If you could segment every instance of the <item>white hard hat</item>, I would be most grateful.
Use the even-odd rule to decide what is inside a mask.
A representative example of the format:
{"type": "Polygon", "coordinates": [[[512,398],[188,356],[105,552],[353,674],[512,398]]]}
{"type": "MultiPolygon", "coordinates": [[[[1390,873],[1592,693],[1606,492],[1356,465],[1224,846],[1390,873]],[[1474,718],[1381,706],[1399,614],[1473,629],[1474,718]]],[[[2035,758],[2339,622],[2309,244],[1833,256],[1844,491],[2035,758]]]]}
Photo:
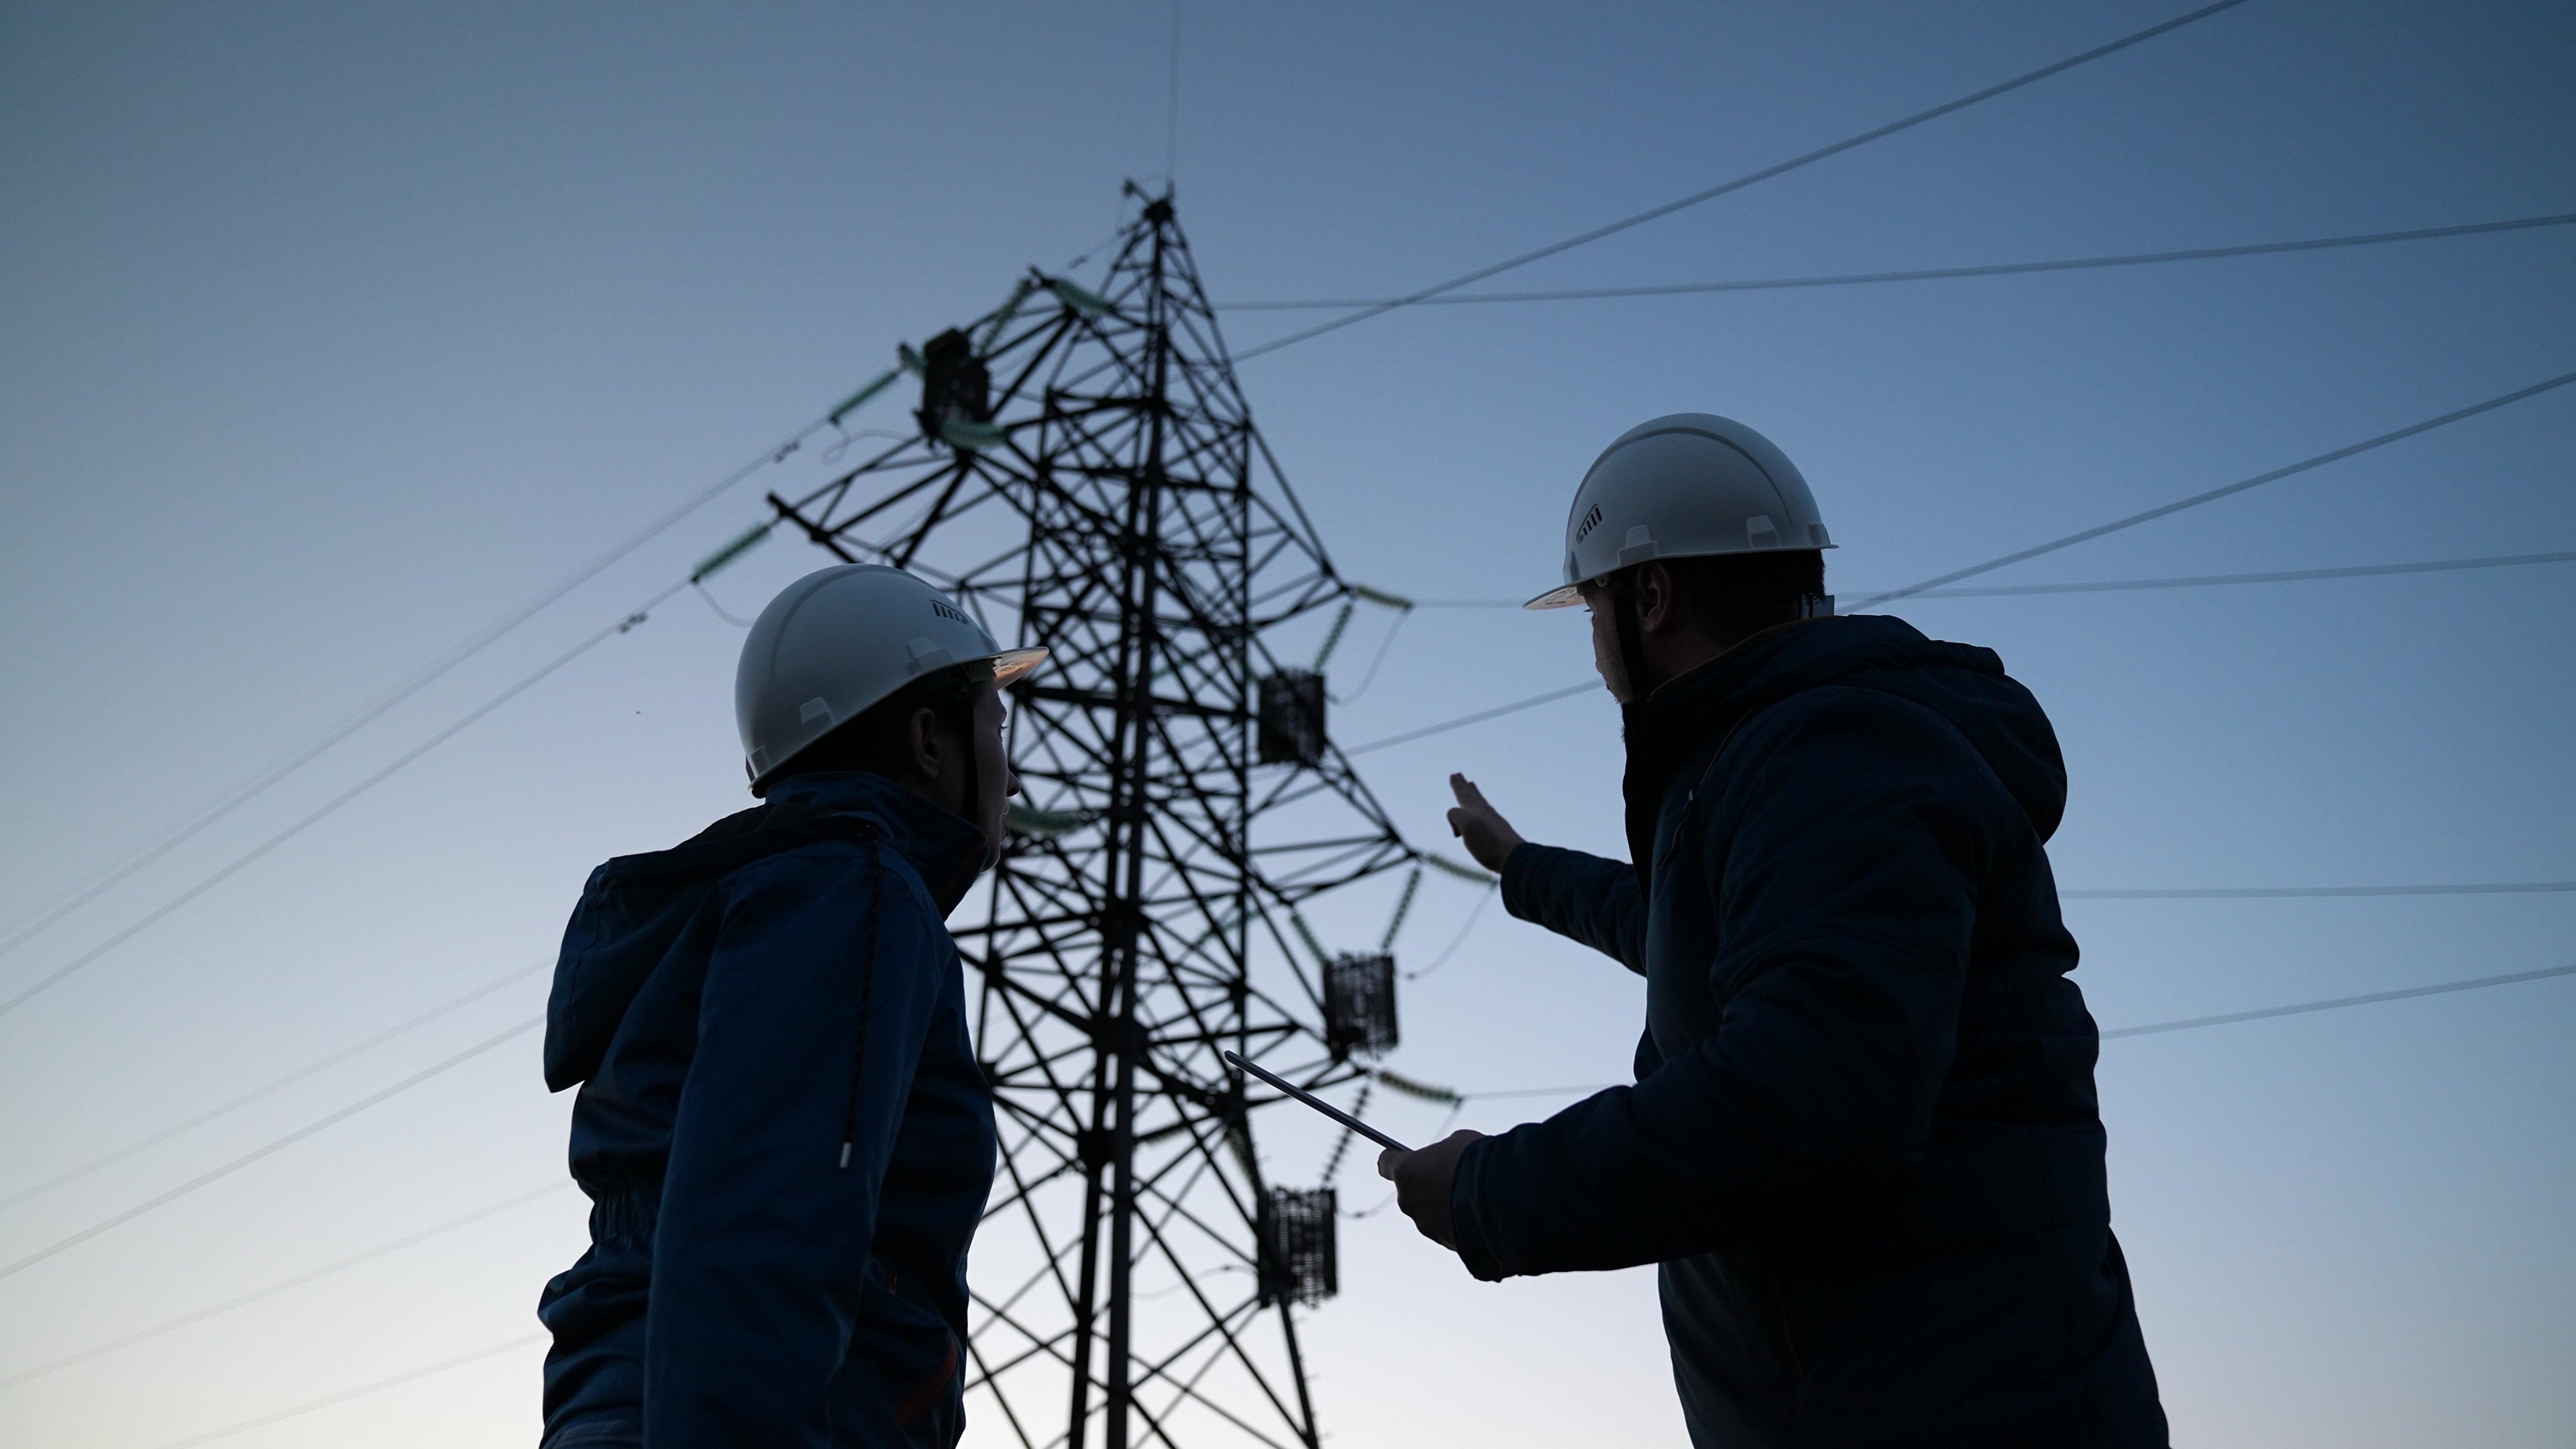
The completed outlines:
{"type": "Polygon", "coordinates": [[[736,681],[737,723],[755,791],[798,752],[926,673],[978,661],[991,661],[998,684],[1008,686],[1046,658],[1046,649],[1003,650],[980,624],[929,583],[894,567],[852,564],[812,572],[787,587],[762,610],[743,646],[736,681]]]}
{"type": "Polygon", "coordinates": [[[1531,609],[1566,607],[1581,602],[1580,586],[1649,560],[1834,547],[1807,484],[1787,456],[1757,431],[1737,421],[1706,413],[1679,413],[1656,418],[1624,432],[1598,457],[1579,485],[1568,520],[1563,585],[1528,601],[1531,609]]]}

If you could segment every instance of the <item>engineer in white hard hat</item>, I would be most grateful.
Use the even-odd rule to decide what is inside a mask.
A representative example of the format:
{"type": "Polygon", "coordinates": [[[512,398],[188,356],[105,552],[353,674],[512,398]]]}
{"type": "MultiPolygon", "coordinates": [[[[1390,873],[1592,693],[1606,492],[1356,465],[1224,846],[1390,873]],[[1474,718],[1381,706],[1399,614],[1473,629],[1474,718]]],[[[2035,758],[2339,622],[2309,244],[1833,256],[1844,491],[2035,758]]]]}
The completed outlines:
{"type": "Polygon", "coordinates": [[[851,565],[808,574],[772,600],[749,632],[737,673],[736,710],[753,794],[766,800],[668,851],[613,859],[594,871],[566,932],[550,1004],[544,1064],[550,1088],[580,1087],[571,1118],[570,1168],[592,1201],[590,1250],[545,1288],[538,1314],[555,1338],[544,1370],[545,1449],[603,1446],[953,1446],[961,1435],[967,1252],[996,1171],[994,1107],[968,1038],[960,957],[943,920],[997,853],[1014,778],[1004,756],[1002,688],[1038,665],[1045,651],[1006,649],[930,584],[891,568],[851,565]]]}
{"type": "Polygon", "coordinates": [[[1677,414],[1645,423],[1614,440],[1579,485],[1569,520],[1563,585],[1530,606],[1588,606],[1598,669],[1624,709],[1627,862],[1526,842],[1463,776],[1450,819],[1517,915],[1593,947],[1647,978],[1636,1081],[1495,1137],[1466,1132],[1380,1163],[1412,1220],[1481,1279],[1654,1264],[1683,1413],[1695,1446],[2165,1447],[2166,1425],[2109,1210],[2093,1075],[2097,1046],[2044,848],[2066,801],[2065,767],[2047,717],[1989,649],[1932,641],[1895,617],[1834,617],[1822,574],[1829,537],[1806,482],[1784,454],[1749,426],[1709,414],[1677,414]]]}

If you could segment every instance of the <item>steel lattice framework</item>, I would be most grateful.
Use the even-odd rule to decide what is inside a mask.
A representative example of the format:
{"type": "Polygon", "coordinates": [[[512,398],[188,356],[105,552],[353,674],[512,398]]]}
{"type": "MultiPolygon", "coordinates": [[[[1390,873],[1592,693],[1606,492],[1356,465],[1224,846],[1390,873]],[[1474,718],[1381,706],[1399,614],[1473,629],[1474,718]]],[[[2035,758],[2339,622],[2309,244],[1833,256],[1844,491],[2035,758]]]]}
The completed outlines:
{"type": "Polygon", "coordinates": [[[969,1410],[978,1441],[1118,1449],[1145,1442],[1319,1444],[1292,1312],[1309,1247],[1287,1247],[1253,1148],[1245,1089],[1217,1056],[1228,1047],[1315,1088],[1352,1080],[1362,1069],[1327,1046],[1320,965],[1296,908],[1310,897],[1415,859],[1375,799],[1328,739],[1303,760],[1263,763],[1260,680],[1281,673],[1274,631],[1350,596],[1254,426],[1167,195],[1144,202],[1096,289],[1034,271],[999,310],[904,357],[923,382],[919,428],[803,498],[770,498],[782,517],[843,559],[892,563],[938,583],[1003,638],[1054,651],[1047,666],[1015,689],[1011,752],[1025,789],[983,922],[957,931],[970,971],[981,972],[978,1042],[1003,1120],[1003,1175],[974,1253],[969,1410]]]}

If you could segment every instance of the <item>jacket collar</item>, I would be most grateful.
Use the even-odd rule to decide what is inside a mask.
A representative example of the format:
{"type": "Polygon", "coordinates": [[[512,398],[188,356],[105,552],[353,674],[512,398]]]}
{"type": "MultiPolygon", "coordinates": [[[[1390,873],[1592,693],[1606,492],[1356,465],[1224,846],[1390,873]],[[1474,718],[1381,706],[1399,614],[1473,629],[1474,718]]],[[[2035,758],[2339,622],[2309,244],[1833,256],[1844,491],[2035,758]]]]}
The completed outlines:
{"type": "Polygon", "coordinates": [[[1684,761],[1711,738],[1731,731],[1748,711],[1740,699],[1746,685],[1762,672],[1800,625],[1780,625],[1762,632],[1660,686],[1651,696],[1621,706],[1626,762],[1623,786],[1626,833],[1642,899],[1650,896],[1654,840],[1666,786],[1684,761]]]}
{"type": "Polygon", "coordinates": [[[769,814],[784,822],[839,816],[871,817],[886,833],[887,843],[909,862],[931,892],[943,915],[956,907],[977,876],[987,845],[982,833],[967,820],[883,776],[867,771],[826,771],[794,775],[773,784],[768,790],[769,814]]]}
{"type": "Polygon", "coordinates": [[[1648,699],[1622,707],[1627,763],[1623,784],[1627,834],[1642,894],[1650,891],[1654,837],[1663,802],[1678,770],[1706,750],[1719,745],[1744,719],[1781,699],[1836,678],[1866,670],[1918,662],[1926,651],[1960,651],[1963,646],[1935,645],[1907,623],[1890,616],[1837,616],[1782,624],[1758,632],[1726,652],[1663,684],[1648,699]]]}

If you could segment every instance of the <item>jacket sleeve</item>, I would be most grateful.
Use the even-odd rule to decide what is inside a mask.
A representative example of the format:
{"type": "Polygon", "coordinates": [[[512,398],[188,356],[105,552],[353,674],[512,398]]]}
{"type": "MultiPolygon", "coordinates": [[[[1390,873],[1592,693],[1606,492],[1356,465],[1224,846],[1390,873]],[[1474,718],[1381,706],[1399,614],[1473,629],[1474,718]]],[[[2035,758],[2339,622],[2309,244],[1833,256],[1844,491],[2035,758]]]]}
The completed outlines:
{"type": "Polygon", "coordinates": [[[1776,711],[1711,816],[1732,821],[1730,838],[1709,841],[1708,878],[1669,884],[1712,891],[1720,949],[1708,981],[1727,1000],[1716,1030],[1633,1086],[1605,1091],[1553,1117],[1474,1144],[1462,1158],[1452,1200],[1461,1257],[1478,1278],[1629,1266],[1693,1255],[1892,1178],[1922,1156],[1954,1045],[1979,879],[2014,806],[1963,736],[1920,707],[1866,690],[1816,690],[1817,702],[1776,711]]]}
{"type": "Polygon", "coordinates": [[[1512,915],[1538,924],[1608,955],[1642,975],[1645,916],[1631,865],[1564,848],[1523,843],[1508,855],[1501,875],[1503,902],[1512,915]]]}
{"type": "Polygon", "coordinates": [[[828,1385],[845,1359],[869,1264],[880,1186],[938,996],[939,921],[891,850],[872,845],[854,851],[793,852],[744,869],[731,882],[699,1009],[697,1045],[680,1098],[655,1236],[646,1350],[645,1443],[684,1446],[829,1446],[828,1385]]]}

